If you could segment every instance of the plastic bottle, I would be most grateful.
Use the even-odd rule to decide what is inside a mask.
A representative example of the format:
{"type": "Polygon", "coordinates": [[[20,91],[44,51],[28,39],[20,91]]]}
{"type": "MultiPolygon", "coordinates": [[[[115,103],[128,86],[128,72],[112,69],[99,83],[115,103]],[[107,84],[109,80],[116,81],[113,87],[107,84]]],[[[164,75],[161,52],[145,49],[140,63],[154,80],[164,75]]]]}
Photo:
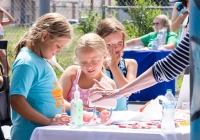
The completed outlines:
{"type": "Polygon", "coordinates": [[[163,33],[163,35],[162,38],[163,36],[162,41],[162,45],[165,45],[167,33],[167,27],[163,27],[162,31],[163,33]]]}
{"type": "Polygon", "coordinates": [[[80,92],[78,90],[78,85],[76,85],[76,91],[74,93],[74,99],[72,99],[71,104],[71,120],[70,124],[72,128],[79,128],[83,126],[83,103],[81,99],[80,98],[80,92]]]}
{"type": "Polygon", "coordinates": [[[167,32],[167,28],[165,27],[162,28],[162,29],[158,31],[158,33],[157,37],[159,41],[158,42],[158,48],[162,46],[163,45],[165,45],[167,32]]]}
{"type": "Polygon", "coordinates": [[[176,102],[171,89],[167,89],[167,91],[165,95],[165,97],[167,98],[163,99],[162,104],[162,117],[161,128],[163,131],[170,132],[174,131],[175,127],[174,118],[175,112],[176,102]]]}
{"type": "Polygon", "coordinates": [[[158,50],[158,46],[159,40],[158,38],[155,38],[152,43],[152,50],[158,50]]]}

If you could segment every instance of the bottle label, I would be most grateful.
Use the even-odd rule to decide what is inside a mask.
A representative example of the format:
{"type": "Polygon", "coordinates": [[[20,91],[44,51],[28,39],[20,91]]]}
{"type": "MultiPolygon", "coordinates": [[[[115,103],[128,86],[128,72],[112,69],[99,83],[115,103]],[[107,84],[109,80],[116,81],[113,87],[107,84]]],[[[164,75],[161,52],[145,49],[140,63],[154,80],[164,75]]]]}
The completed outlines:
{"type": "Polygon", "coordinates": [[[83,104],[81,100],[77,100],[75,101],[71,101],[71,126],[77,128],[82,126],[83,124],[83,104]]]}
{"type": "Polygon", "coordinates": [[[162,103],[163,109],[175,109],[176,105],[176,101],[167,101],[169,102],[164,102],[162,103]]]}

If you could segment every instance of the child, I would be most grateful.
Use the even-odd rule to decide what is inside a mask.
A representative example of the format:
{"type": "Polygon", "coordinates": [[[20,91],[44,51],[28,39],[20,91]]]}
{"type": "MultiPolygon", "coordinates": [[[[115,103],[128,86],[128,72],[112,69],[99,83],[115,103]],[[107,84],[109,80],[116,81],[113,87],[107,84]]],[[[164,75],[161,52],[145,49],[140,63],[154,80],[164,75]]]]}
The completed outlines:
{"type": "Polygon", "coordinates": [[[53,69],[46,59],[51,59],[54,55],[58,54],[65,45],[71,40],[72,36],[72,28],[65,17],[57,13],[48,13],[39,18],[33,26],[24,35],[21,39],[16,46],[15,51],[15,61],[12,68],[12,75],[10,95],[12,111],[12,119],[13,125],[11,131],[11,139],[16,140],[29,140],[34,129],[39,126],[43,126],[55,124],[68,124],[69,120],[69,115],[63,114],[63,108],[62,104],[64,101],[61,90],[58,83],[55,73],[53,69]]]}
{"type": "MultiPolygon", "coordinates": [[[[94,83],[93,79],[95,79],[99,81],[103,80],[110,84],[115,90],[115,83],[113,80],[106,76],[102,70],[103,66],[103,62],[104,60],[107,56],[107,51],[105,43],[103,39],[96,34],[94,33],[90,33],[81,37],[78,41],[75,48],[75,54],[79,63],[80,66],[78,66],[74,65],[67,68],[63,74],[60,79],[60,84],[62,88],[64,97],[69,103],[73,98],[73,92],[74,94],[76,88],[74,87],[78,84],[79,85],[80,97],[82,99],[84,108],[86,110],[91,110],[91,107],[90,109],[88,103],[89,89],[93,87],[94,83]]],[[[100,112],[101,120],[102,122],[106,122],[108,118],[109,114],[104,108],[98,108],[96,109],[100,112]]],[[[66,105],[66,110],[70,110],[70,104],[66,105]]]]}
{"type": "MultiPolygon", "coordinates": [[[[120,88],[136,78],[137,70],[138,66],[136,61],[132,59],[124,59],[122,58],[123,50],[125,46],[125,42],[126,32],[123,26],[120,22],[113,18],[107,18],[100,22],[97,27],[96,32],[99,35],[104,39],[108,50],[110,55],[111,60],[109,60],[105,61],[106,69],[106,75],[115,80],[116,83],[118,88],[120,88]]],[[[117,106],[114,110],[127,110],[127,99],[130,95],[125,96],[127,97],[123,97],[117,100],[117,106]]]]}
{"type": "MultiPolygon", "coordinates": [[[[3,39],[4,33],[3,26],[9,25],[10,24],[14,22],[14,18],[7,12],[1,7],[0,8],[0,39],[3,39]],[[4,14],[7,16],[8,20],[5,20],[4,22],[3,17],[4,14]]],[[[4,50],[0,49],[0,62],[2,63],[4,72],[3,73],[4,76],[7,76],[10,69],[10,66],[7,60],[6,55],[4,50]]]]}

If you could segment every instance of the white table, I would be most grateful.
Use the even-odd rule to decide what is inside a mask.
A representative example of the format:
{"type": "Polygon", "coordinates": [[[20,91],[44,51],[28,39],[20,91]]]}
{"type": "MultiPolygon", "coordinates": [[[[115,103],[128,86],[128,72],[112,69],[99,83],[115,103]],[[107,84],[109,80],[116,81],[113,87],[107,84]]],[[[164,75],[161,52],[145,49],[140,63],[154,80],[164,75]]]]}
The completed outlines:
{"type": "Polygon", "coordinates": [[[32,134],[31,139],[32,140],[190,140],[190,127],[186,127],[176,128],[174,132],[166,133],[163,132],[159,129],[131,129],[119,128],[116,126],[94,126],[84,127],[80,129],[72,129],[68,126],[48,126],[44,127],[40,127],[36,128],[32,134]]]}

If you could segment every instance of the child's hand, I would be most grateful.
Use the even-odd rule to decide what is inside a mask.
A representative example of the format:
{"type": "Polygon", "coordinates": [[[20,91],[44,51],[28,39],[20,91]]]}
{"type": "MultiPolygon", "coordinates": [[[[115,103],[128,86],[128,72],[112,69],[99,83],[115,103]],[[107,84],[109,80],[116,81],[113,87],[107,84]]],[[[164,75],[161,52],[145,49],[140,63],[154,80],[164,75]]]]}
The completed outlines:
{"type": "MultiPolygon", "coordinates": [[[[88,122],[92,119],[93,113],[94,112],[88,112],[84,111],[83,114],[83,120],[84,122],[88,122]]],[[[94,120],[96,120],[96,116],[95,115],[94,120]]]]}
{"type": "Polygon", "coordinates": [[[50,118],[50,124],[48,125],[59,125],[57,124],[64,125],[68,125],[70,122],[70,116],[69,116],[66,114],[58,114],[52,118],[50,118]]]}
{"type": "Polygon", "coordinates": [[[100,112],[99,117],[101,119],[101,123],[106,123],[109,119],[110,113],[106,110],[102,110],[104,111],[100,112]]]}

